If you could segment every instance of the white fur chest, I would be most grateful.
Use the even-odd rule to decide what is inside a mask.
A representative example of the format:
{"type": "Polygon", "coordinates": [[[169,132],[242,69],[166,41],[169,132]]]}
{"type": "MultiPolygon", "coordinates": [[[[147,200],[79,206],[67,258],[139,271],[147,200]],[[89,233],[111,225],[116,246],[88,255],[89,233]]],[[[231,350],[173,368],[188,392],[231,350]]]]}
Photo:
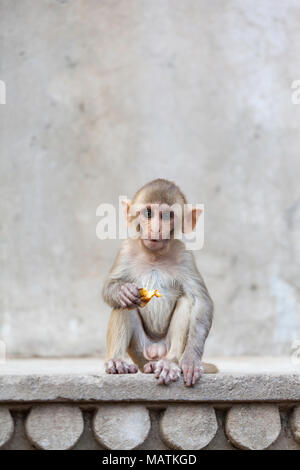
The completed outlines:
{"type": "Polygon", "coordinates": [[[155,297],[151,299],[147,305],[139,310],[145,324],[147,330],[153,331],[156,335],[161,336],[165,335],[170,321],[170,317],[173,311],[175,304],[180,292],[177,281],[168,273],[159,269],[149,269],[140,276],[136,277],[135,282],[140,289],[142,287],[148,290],[158,289],[162,296],[158,298],[155,297]]]}

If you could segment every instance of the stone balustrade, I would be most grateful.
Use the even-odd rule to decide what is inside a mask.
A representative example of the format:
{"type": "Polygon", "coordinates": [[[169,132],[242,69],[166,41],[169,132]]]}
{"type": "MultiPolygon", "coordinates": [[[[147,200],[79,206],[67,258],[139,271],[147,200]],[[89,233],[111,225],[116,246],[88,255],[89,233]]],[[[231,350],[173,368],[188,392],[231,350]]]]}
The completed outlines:
{"type": "Polygon", "coordinates": [[[81,369],[76,371],[58,370],[49,372],[46,365],[39,372],[17,369],[0,373],[0,449],[7,449],[150,449],[160,450],[175,449],[191,450],[202,449],[300,449],[300,373],[221,373],[214,375],[205,375],[195,387],[188,389],[180,381],[167,387],[157,385],[155,378],[144,374],[117,376],[109,376],[94,370],[86,373],[81,369]]]}

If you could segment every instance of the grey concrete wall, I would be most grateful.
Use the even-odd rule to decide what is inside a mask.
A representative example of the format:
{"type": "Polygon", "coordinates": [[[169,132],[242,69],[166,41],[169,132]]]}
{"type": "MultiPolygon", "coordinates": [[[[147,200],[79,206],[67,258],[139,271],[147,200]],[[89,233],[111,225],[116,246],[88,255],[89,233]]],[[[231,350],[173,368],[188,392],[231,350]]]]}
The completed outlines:
{"type": "Polygon", "coordinates": [[[158,176],[176,180],[191,202],[205,203],[205,248],[197,254],[197,262],[215,301],[216,309],[214,326],[206,348],[209,355],[289,355],[293,339],[300,338],[299,289],[300,268],[299,263],[300,194],[299,189],[300,105],[291,104],[291,83],[300,78],[300,5],[298,0],[105,0],[21,0],[0,0],[0,79],[6,82],[7,103],[0,106],[1,172],[0,231],[0,339],[5,341],[9,355],[42,356],[98,354],[103,352],[105,332],[109,311],[100,298],[101,285],[118,249],[119,241],[101,241],[96,238],[96,208],[102,202],[117,203],[119,194],[131,196],[140,185],[158,176]]]}

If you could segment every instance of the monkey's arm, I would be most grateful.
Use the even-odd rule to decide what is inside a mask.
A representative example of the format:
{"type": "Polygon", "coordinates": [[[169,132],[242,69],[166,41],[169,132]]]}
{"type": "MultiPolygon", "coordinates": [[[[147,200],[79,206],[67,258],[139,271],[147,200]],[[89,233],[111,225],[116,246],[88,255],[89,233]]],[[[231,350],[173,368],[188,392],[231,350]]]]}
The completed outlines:
{"type": "Polygon", "coordinates": [[[196,267],[193,255],[188,253],[183,268],[183,289],[186,296],[190,299],[191,304],[189,330],[185,349],[180,361],[181,366],[185,380],[188,385],[194,384],[198,379],[203,371],[201,363],[205,342],[211,327],[213,315],[213,302],[210,297],[204,282],[196,267]]]}
{"type": "Polygon", "coordinates": [[[192,300],[192,304],[190,316],[190,324],[185,353],[191,354],[196,357],[200,359],[202,358],[205,342],[211,327],[213,315],[213,303],[209,295],[201,298],[199,297],[193,296],[192,300]]]}
{"type": "Polygon", "coordinates": [[[119,304],[118,297],[118,293],[120,290],[122,283],[119,281],[114,280],[109,277],[108,277],[104,284],[102,292],[102,296],[105,302],[113,308],[119,308],[122,306],[119,304]]]}
{"type": "Polygon", "coordinates": [[[102,294],[104,301],[113,308],[127,308],[140,303],[140,295],[137,286],[130,281],[130,274],[128,268],[128,263],[125,257],[120,252],[117,257],[111,270],[104,284],[102,294]]]}

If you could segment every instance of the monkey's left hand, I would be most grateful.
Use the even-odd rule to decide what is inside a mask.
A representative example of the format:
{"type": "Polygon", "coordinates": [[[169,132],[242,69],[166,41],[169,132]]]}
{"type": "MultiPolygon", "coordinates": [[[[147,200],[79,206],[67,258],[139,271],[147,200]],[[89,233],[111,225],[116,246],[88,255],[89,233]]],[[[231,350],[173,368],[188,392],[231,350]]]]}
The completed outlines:
{"type": "Polygon", "coordinates": [[[204,371],[203,369],[201,360],[197,358],[190,354],[184,354],[181,359],[179,364],[182,372],[185,385],[189,387],[195,384],[199,379],[203,373],[204,371]]]}

